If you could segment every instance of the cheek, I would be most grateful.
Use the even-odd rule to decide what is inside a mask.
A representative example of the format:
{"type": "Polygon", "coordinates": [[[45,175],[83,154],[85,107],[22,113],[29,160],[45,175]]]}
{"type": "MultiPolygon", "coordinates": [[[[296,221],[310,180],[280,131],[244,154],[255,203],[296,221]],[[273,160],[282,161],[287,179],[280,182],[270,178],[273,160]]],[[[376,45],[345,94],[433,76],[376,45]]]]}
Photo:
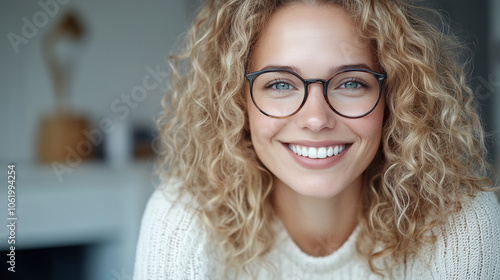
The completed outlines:
{"type": "Polygon", "coordinates": [[[267,147],[267,145],[270,145],[275,136],[278,134],[283,127],[286,121],[270,118],[262,114],[253,104],[250,98],[251,97],[247,97],[247,108],[250,131],[252,142],[254,148],[257,152],[261,151],[267,147]]]}
{"type": "Polygon", "coordinates": [[[374,143],[371,145],[378,146],[380,144],[380,140],[382,135],[382,129],[384,117],[384,103],[382,99],[381,101],[376,109],[366,117],[359,119],[360,123],[357,127],[360,136],[369,142],[374,143]]]}
{"type": "Polygon", "coordinates": [[[261,113],[256,109],[248,109],[249,118],[250,132],[254,146],[257,144],[263,144],[271,140],[279,131],[279,127],[273,121],[273,119],[267,117],[261,113]]]}
{"type": "Polygon", "coordinates": [[[366,116],[361,118],[355,119],[346,120],[346,123],[353,133],[356,134],[360,141],[363,153],[373,154],[379,148],[382,135],[382,126],[383,126],[385,106],[384,99],[382,98],[379,103],[376,109],[366,116]]]}
{"type": "Polygon", "coordinates": [[[264,133],[266,125],[266,120],[262,117],[265,117],[256,109],[251,100],[249,94],[247,94],[247,108],[249,125],[251,138],[254,148],[257,152],[260,149],[261,143],[268,133],[264,133]]]}

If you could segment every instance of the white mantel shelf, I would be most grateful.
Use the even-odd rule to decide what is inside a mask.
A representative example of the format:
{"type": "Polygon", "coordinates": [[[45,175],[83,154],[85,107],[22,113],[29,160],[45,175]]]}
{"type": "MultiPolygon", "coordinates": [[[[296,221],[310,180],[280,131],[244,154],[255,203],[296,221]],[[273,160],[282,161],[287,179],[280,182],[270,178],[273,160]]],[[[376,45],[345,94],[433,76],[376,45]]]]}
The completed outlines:
{"type": "MultiPolygon", "coordinates": [[[[111,167],[103,163],[82,163],[71,172],[63,175],[63,180],[59,181],[52,167],[26,163],[16,164],[16,212],[17,219],[16,250],[77,245],[92,245],[92,256],[89,260],[88,279],[113,279],[113,273],[124,271],[132,275],[135,249],[142,214],[147,200],[154,189],[152,181],[153,165],[145,162],[118,167],[111,167]]],[[[0,197],[2,202],[0,212],[7,223],[7,189],[3,188],[0,197]]],[[[0,248],[5,251],[8,247],[6,230],[1,229],[0,248]]],[[[7,171],[7,162],[3,168],[7,171]]],[[[6,172],[3,181],[7,180],[6,172]]]]}

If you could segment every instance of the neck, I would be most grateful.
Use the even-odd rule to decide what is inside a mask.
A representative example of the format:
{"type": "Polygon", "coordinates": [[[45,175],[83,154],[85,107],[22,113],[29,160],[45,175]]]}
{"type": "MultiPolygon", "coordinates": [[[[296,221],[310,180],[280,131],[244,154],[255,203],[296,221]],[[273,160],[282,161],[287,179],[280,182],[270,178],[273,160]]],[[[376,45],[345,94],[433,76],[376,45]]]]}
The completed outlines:
{"type": "Polygon", "coordinates": [[[331,254],[341,246],[348,238],[358,223],[358,217],[361,207],[360,199],[361,183],[361,179],[355,182],[333,197],[325,198],[307,197],[298,193],[275,178],[277,182],[274,184],[273,199],[273,204],[277,214],[291,237],[300,249],[307,254],[317,256],[323,256],[331,254]]]}

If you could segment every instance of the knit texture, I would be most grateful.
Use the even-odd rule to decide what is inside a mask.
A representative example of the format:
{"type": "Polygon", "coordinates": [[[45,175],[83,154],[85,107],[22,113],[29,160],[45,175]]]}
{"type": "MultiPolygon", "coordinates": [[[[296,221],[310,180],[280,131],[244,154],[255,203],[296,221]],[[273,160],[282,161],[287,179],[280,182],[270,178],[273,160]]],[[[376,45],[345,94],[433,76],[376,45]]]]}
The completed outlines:
{"type": "MultiPolygon", "coordinates": [[[[173,193],[158,190],[153,194],[148,203],[144,214],[137,249],[134,276],[134,280],[179,279],[224,279],[224,269],[219,249],[212,244],[199,219],[192,199],[186,196],[179,198],[173,193]]],[[[464,205],[463,210],[449,218],[447,223],[434,229],[438,241],[432,246],[423,248],[419,254],[423,257],[411,256],[405,265],[398,266],[394,272],[394,278],[402,279],[500,279],[500,208],[496,196],[492,193],[480,192],[475,199],[464,205]]],[[[355,243],[359,230],[359,225],[344,244],[332,254],[324,257],[313,257],[302,252],[280,223],[277,227],[278,232],[273,249],[265,258],[266,263],[272,264],[274,270],[264,266],[253,269],[257,279],[315,280],[320,279],[383,279],[371,272],[365,259],[358,255],[355,248],[355,243]]],[[[250,279],[242,274],[238,279],[250,279]]]]}

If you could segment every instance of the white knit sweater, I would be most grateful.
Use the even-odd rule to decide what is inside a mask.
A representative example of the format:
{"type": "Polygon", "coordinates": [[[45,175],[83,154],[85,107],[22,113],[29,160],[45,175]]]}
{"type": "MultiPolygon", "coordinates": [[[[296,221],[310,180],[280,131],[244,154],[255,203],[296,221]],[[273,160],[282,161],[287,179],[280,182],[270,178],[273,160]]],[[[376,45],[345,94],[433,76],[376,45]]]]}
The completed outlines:
{"type": "MultiPolygon", "coordinates": [[[[223,279],[224,268],[218,251],[209,240],[189,199],[181,199],[174,203],[175,196],[168,195],[163,191],[156,191],[149,200],[143,218],[137,250],[134,276],[134,280],[159,279],[223,279]]],[[[448,223],[436,229],[437,241],[433,248],[423,248],[420,254],[423,258],[414,257],[404,266],[398,267],[394,273],[395,279],[500,279],[500,207],[494,193],[479,193],[475,199],[466,205],[462,211],[449,219],[448,223]]],[[[274,270],[262,267],[254,271],[258,279],[314,280],[319,279],[382,279],[370,271],[365,260],[356,254],[355,243],[360,227],[356,228],[347,241],[332,254],[324,257],[314,257],[303,253],[291,239],[283,226],[280,224],[274,248],[266,257],[266,262],[274,265],[274,270]]]]}

